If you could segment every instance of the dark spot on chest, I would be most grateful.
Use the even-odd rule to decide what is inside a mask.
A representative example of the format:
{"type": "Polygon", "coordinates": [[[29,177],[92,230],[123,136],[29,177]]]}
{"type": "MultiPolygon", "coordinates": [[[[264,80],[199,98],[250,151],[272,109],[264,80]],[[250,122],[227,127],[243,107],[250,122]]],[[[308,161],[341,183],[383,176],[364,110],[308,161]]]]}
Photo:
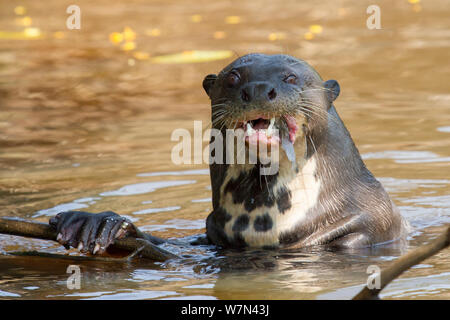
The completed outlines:
{"type": "Polygon", "coordinates": [[[257,217],[254,222],[254,227],[255,231],[263,232],[271,229],[273,225],[273,222],[271,218],[268,213],[263,214],[265,215],[259,216],[257,217]]]}
{"type": "Polygon", "coordinates": [[[264,205],[270,207],[274,205],[275,201],[275,196],[273,192],[273,188],[276,184],[278,176],[278,173],[271,175],[260,175],[260,168],[257,164],[251,171],[243,172],[235,179],[231,179],[227,184],[224,190],[225,193],[231,193],[234,204],[244,203],[244,208],[249,212],[264,205]]]}
{"type": "Polygon", "coordinates": [[[249,222],[249,217],[247,214],[243,214],[239,216],[235,221],[232,228],[232,231],[237,232],[241,232],[248,228],[249,222]]]}
{"type": "Polygon", "coordinates": [[[290,190],[285,187],[282,187],[278,192],[277,199],[276,201],[279,212],[283,214],[285,211],[290,209],[291,207],[291,194],[290,190]]]}

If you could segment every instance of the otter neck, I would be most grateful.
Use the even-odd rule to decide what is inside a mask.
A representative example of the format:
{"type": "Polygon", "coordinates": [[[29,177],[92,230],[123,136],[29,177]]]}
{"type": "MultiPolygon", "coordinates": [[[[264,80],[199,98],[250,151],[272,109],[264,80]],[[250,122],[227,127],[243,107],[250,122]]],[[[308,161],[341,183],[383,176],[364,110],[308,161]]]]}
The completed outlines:
{"type": "Polygon", "coordinates": [[[230,165],[220,189],[221,198],[219,202],[220,207],[228,213],[231,218],[225,223],[224,231],[231,243],[235,239],[240,239],[250,246],[278,246],[283,235],[290,232],[305,220],[307,211],[316,204],[320,188],[320,184],[315,177],[316,161],[314,156],[307,160],[303,157],[306,146],[296,146],[297,161],[294,167],[283,152],[280,152],[279,170],[276,174],[264,176],[260,174],[261,165],[230,165]]]}

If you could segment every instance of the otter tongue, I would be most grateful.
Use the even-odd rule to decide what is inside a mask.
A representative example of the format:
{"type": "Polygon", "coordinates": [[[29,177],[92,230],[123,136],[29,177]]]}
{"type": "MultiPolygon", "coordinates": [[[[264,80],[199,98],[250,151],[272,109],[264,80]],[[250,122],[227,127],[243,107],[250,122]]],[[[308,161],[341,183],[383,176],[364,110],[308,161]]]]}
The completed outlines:
{"type": "Polygon", "coordinates": [[[293,168],[295,168],[296,161],[296,157],[294,149],[293,144],[288,137],[284,136],[282,138],[282,143],[281,145],[285,152],[289,161],[293,162],[292,163],[293,168]]]}

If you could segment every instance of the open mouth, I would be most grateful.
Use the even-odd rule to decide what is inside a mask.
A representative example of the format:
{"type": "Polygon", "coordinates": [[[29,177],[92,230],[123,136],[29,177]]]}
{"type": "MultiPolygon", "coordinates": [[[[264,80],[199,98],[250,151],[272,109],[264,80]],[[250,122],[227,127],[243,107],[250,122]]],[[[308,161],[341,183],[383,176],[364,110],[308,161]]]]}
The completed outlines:
{"type": "Polygon", "coordinates": [[[281,135],[287,130],[287,135],[291,143],[294,143],[298,127],[295,119],[291,116],[283,116],[279,118],[274,117],[270,118],[266,116],[257,116],[250,120],[240,122],[239,127],[243,129],[245,133],[245,141],[250,144],[256,144],[263,143],[267,145],[271,145],[280,144],[281,135]]]}

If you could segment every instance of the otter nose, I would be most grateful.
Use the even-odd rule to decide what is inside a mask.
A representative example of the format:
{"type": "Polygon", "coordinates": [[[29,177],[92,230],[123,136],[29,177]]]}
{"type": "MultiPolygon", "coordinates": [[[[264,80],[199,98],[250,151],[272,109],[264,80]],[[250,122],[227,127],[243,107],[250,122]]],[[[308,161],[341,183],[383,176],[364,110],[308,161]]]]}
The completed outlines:
{"type": "Polygon", "coordinates": [[[275,99],[277,95],[276,89],[269,83],[265,82],[254,82],[249,84],[241,89],[241,98],[244,102],[259,101],[263,102],[264,101],[270,101],[275,99]]]}

